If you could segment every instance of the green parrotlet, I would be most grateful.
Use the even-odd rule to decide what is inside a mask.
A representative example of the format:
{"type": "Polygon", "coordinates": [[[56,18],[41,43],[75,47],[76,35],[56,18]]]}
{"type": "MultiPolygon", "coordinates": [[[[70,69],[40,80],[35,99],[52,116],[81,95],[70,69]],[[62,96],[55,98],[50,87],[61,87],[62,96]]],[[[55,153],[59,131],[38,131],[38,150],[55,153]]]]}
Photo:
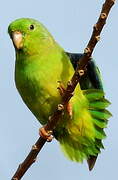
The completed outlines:
{"type": "MultiPolygon", "coordinates": [[[[36,20],[28,18],[22,18],[14,21],[10,24],[8,28],[8,32],[13,42],[15,49],[16,54],[15,73],[15,80],[16,86],[23,100],[27,106],[35,116],[39,122],[43,125],[45,125],[50,117],[56,109],[57,105],[61,103],[62,96],[68,82],[71,78],[77,65],[77,63],[82,55],[83,54],[76,54],[65,52],[63,48],[57,43],[49,32],[41,23],[36,20]]],[[[98,155],[103,147],[102,141],[106,136],[104,130],[106,128],[108,119],[112,114],[105,108],[110,104],[108,100],[106,100],[101,80],[100,72],[92,59],[87,66],[87,70],[85,74],[82,78],[80,82],[76,87],[74,95],[69,102],[65,110],[61,120],[59,122],[53,133],[54,136],[58,141],[65,156],[69,158],[70,160],[78,162],[83,162],[84,159],[88,161],[89,168],[91,171],[95,163],[98,155]]],[[[48,133],[44,132],[45,138],[48,133]]]]}

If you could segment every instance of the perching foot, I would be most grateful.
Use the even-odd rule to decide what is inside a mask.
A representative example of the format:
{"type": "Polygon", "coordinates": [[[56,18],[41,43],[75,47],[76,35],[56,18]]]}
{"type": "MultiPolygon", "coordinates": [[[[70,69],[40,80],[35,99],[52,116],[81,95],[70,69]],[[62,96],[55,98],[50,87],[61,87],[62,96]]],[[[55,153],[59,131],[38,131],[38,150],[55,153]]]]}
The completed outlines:
{"type": "Polygon", "coordinates": [[[72,104],[68,102],[67,107],[66,105],[67,112],[72,120],[72,104]]]}
{"type": "Polygon", "coordinates": [[[60,86],[56,89],[58,89],[61,96],[63,96],[65,91],[65,88],[61,81],[58,81],[59,85],[60,86]]]}
{"type": "Polygon", "coordinates": [[[43,128],[42,126],[39,130],[39,135],[43,138],[47,140],[47,142],[51,142],[53,138],[52,131],[46,131],[45,129],[45,125],[43,128]]]}
{"type": "MultiPolygon", "coordinates": [[[[58,89],[61,96],[63,96],[66,90],[62,82],[60,81],[58,81],[59,85],[60,86],[56,89],[58,89]]],[[[72,119],[72,107],[71,103],[68,102],[66,108],[67,112],[71,119],[72,119]]],[[[70,81],[69,83],[71,83],[70,81]]]]}

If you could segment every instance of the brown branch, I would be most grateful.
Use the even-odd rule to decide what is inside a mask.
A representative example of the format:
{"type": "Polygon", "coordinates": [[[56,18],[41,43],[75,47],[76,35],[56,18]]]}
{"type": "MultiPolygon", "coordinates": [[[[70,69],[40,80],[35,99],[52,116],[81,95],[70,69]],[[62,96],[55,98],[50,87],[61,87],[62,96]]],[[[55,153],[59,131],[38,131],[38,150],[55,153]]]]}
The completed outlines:
{"type": "MultiPolygon", "coordinates": [[[[106,0],[104,4],[103,5],[102,10],[100,14],[100,16],[97,22],[94,26],[92,35],[88,44],[84,51],[84,56],[80,59],[78,68],[76,70],[71,80],[71,81],[68,82],[66,90],[63,97],[62,98],[62,102],[57,107],[57,109],[51,117],[50,117],[48,122],[45,128],[48,131],[53,131],[61,118],[62,114],[63,111],[68,102],[73,95],[74,90],[80,79],[83,74],[84,74],[85,68],[87,64],[91,57],[93,50],[100,38],[100,34],[102,30],[104,25],[105,25],[106,21],[107,18],[111,8],[115,2],[115,0],[106,0]]],[[[35,161],[38,154],[42,148],[46,141],[46,140],[41,137],[40,137],[32,148],[29,154],[26,158],[22,164],[20,164],[16,172],[12,178],[11,180],[20,180],[25,173],[29,168],[35,161]]]]}

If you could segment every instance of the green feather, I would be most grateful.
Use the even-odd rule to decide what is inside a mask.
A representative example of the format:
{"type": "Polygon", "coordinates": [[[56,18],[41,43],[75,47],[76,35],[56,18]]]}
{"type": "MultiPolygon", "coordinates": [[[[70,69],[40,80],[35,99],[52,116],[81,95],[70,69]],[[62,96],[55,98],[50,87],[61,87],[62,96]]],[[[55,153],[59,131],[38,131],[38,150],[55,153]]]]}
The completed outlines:
{"type": "Polygon", "coordinates": [[[93,123],[97,126],[101,128],[106,128],[107,126],[107,124],[108,120],[104,119],[106,120],[101,119],[97,119],[93,118],[93,123]]]}
{"type": "Polygon", "coordinates": [[[89,108],[92,109],[96,109],[101,110],[107,108],[110,104],[111,103],[107,100],[105,99],[102,99],[98,100],[91,102],[89,108]]]}
{"type": "Polygon", "coordinates": [[[101,140],[96,138],[96,147],[99,149],[104,149],[104,147],[101,140]]]}
{"type": "Polygon", "coordinates": [[[98,110],[94,109],[96,110],[89,110],[93,118],[102,119],[104,120],[110,118],[112,116],[110,112],[109,111],[104,109],[105,110],[98,110]]]}
{"type": "Polygon", "coordinates": [[[102,99],[104,95],[104,94],[103,90],[94,89],[90,89],[88,90],[83,90],[83,93],[89,101],[89,102],[95,100],[93,101],[97,100],[102,99]]]}
{"type": "Polygon", "coordinates": [[[105,138],[106,136],[105,132],[102,130],[104,129],[102,129],[97,126],[95,126],[96,137],[97,139],[101,139],[101,140],[105,138]]]}

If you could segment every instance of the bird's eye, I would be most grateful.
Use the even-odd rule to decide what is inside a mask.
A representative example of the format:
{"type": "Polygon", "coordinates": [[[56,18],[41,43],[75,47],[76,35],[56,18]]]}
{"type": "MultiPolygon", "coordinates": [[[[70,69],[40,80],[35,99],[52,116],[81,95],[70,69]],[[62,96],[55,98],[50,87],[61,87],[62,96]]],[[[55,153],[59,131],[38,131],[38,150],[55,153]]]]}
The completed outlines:
{"type": "Polygon", "coordinates": [[[34,25],[30,25],[29,29],[30,27],[30,30],[34,30],[34,25]]]}

